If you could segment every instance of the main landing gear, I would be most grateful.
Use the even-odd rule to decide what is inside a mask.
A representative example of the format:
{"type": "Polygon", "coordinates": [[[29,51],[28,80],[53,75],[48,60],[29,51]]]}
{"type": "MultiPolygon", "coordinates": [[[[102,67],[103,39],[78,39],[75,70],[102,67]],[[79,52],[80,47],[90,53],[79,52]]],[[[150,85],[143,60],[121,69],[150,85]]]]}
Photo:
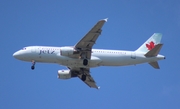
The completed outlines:
{"type": "Polygon", "coordinates": [[[83,60],[83,64],[84,66],[88,65],[88,60],[86,59],[83,60]]]}
{"type": "Polygon", "coordinates": [[[86,74],[84,72],[84,68],[80,68],[81,72],[82,73],[83,73],[81,77],[81,80],[84,81],[86,80],[86,74]]]}
{"type": "Polygon", "coordinates": [[[83,74],[81,78],[83,82],[84,81],[86,80],[86,75],[83,74]]]}
{"type": "Polygon", "coordinates": [[[34,70],[35,68],[35,61],[33,59],[31,69],[34,70]]]}

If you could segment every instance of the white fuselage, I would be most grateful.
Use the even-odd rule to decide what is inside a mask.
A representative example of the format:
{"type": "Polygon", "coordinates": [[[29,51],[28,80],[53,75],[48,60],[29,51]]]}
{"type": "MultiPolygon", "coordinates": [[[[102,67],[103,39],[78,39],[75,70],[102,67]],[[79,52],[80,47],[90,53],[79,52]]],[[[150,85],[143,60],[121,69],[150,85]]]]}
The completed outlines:
{"type": "Polygon", "coordinates": [[[89,60],[89,64],[86,66],[83,65],[83,60],[79,58],[71,58],[67,56],[62,56],[60,51],[61,47],[40,46],[39,46],[28,46],[30,47],[26,47],[21,50],[18,51],[13,54],[14,57],[20,60],[31,62],[33,61],[37,62],[48,63],[55,63],[60,64],[64,66],[73,67],[77,67],[88,68],[102,66],[119,66],[134,65],[143,63],[147,63],[156,61],[164,59],[165,57],[161,55],[158,55],[154,57],[145,57],[144,54],[146,53],[132,51],[114,50],[96,49],[92,49],[91,59],[89,60]]]}

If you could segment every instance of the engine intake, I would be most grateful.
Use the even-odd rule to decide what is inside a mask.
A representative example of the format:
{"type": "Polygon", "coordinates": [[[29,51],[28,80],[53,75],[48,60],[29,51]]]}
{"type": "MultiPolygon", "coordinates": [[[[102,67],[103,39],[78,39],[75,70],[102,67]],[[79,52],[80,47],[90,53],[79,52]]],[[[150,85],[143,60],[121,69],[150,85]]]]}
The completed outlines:
{"type": "Polygon", "coordinates": [[[78,54],[80,52],[76,50],[72,47],[61,47],[60,50],[61,55],[64,56],[70,56],[74,54],[78,54]]]}
{"type": "Polygon", "coordinates": [[[72,75],[70,70],[58,70],[58,78],[61,79],[69,79],[73,76],[70,75],[72,75]]]}

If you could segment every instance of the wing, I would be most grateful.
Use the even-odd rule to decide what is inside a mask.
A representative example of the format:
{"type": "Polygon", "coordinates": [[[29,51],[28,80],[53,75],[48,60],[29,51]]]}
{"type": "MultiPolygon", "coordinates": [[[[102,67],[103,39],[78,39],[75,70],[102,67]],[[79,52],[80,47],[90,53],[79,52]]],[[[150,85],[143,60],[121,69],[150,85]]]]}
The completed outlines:
{"type": "Polygon", "coordinates": [[[75,50],[76,49],[81,52],[80,55],[80,56],[84,55],[85,58],[90,59],[91,57],[91,52],[92,48],[96,41],[99,35],[101,34],[102,30],[103,29],[101,29],[105,22],[107,22],[107,19],[103,19],[103,20],[98,21],[96,25],[80,40],[75,46],[75,50]]]}
{"type": "Polygon", "coordinates": [[[90,74],[90,69],[88,68],[71,68],[71,72],[72,72],[76,75],[86,84],[90,87],[93,88],[99,89],[99,87],[97,87],[96,83],[90,74]],[[86,77],[86,79],[84,80],[82,80],[82,76],[85,75],[86,77]]]}

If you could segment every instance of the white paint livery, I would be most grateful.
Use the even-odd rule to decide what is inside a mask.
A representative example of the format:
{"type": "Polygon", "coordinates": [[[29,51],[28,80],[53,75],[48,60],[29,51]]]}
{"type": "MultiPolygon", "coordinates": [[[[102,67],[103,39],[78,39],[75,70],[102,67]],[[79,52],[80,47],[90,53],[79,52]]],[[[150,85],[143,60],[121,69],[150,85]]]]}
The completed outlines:
{"type": "Polygon", "coordinates": [[[68,68],[68,70],[58,70],[58,78],[61,79],[69,79],[73,77],[78,77],[89,86],[98,89],[94,80],[91,76],[90,73],[90,68],[94,67],[105,66],[121,66],[134,65],[144,63],[148,63],[153,67],[159,70],[159,66],[157,62],[159,60],[165,59],[166,58],[162,55],[158,54],[162,46],[160,43],[162,36],[162,34],[158,33],[154,33],[145,43],[136,50],[134,51],[113,50],[97,49],[92,49],[92,48],[102,31],[101,29],[105,22],[107,22],[107,18],[102,20],[98,21],[96,25],[74,46],[59,47],[41,46],[31,46],[25,47],[22,49],[14,53],[13,56],[17,59],[24,61],[32,62],[32,64],[31,68],[34,69],[35,67],[35,63],[39,62],[44,63],[54,63],[69,67],[68,68]]]}

